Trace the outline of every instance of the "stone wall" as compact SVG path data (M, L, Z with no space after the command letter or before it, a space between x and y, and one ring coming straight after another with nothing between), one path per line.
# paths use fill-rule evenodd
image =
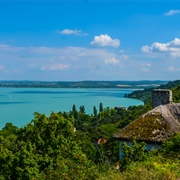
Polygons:
M152 93L152 104L153 108L158 107L156 106L168 104L172 102L172 91L167 89L154 89Z

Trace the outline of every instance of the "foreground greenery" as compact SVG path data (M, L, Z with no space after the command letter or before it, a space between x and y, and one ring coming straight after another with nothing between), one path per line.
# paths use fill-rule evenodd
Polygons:
M155 179L159 180L180 178L180 135L175 136L164 144L162 149L146 153L144 150L145 146L145 143L138 143L134 142L132 147L129 147L125 144L121 147L124 152L123 160L119 161L119 143L112 138L112 136L118 129L123 127L133 119L131 115L138 116L148 110L148 106L139 106L137 107L129 107L127 110L123 109L119 112L113 109L106 108L95 116L94 114L90 116L82 112L83 108L79 111L71 111L68 113L63 112L56 113L52 112L49 118L42 114L36 113L34 119L28 124L22 128L18 128L10 123L7 123L5 127L0 131L0 180L33 179L78 179L150 179ZM79 126L79 130L75 131L73 126L77 123ZM115 169L118 162L120 166L120 171ZM100 138L103 140L100 144L97 143ZM73 117L78 116L79 121Z
M18 128L11 123L7 123L4 128L0 132L0 179L78 179L96 179L99 173L106 171L113 164L118 161L118 141L113 140L112 136L118 129L123 127L143 113L147 111L150 107L148 106L134 106L124 109L117 110L103 107L102 103L100 103L98 114L95 106L94 109L94 114L90 115L85 113L85 108L83 105L77 112L75 105L72 107L72 111L68 112L60 112L56 113L52 112L48 118L43 114L35 113L34 119L28 124L22 128ZM97 143L100 138L107 140L107 143L103 143L99 144ZM75 131L74 126L77 130Z
M154 150L147 153L144 153L145 144L143 143L138 144L135 141L133 147L128 147L128 146L124 144L122 148L125 154L122 160L120 161L121 165L125 162L125 167L124 166L120 166L120 169L124 168L121 172L118 171L112 168L107 172L103 173L98 179L99 180L107 180L111 179L124 180L176 180L180 178L180 134L176 134L171 140L166 141L161 149Z
M44 115L36 113L33 121L26 126L22 128L18 129L11 124L7 124L2 130L0 140L0 179L27 179L80 179L94 179L96 176L96 172L95 167L93 162L87 158L86 154L83 153L81 149L80 142L75 139L75 135L73 123L73 120L69 118L65 119L61 113L52 113L48 118Z
M175 180L180 177L180 135L178 134L168 141L164 143L162 148L155 151L145 152L145 143L138 143L134 141L132 148L123 143L122 148L124 154L123 158L119 161L119 142L112 138L113 134L152 108L150 101L144 105L136 106L131 106L127 109L123 108L114 109L108 107L104 108L101 102L98 108L94 106L92 115L86 114L84 106L80 106L79 111L74 104L70 112L62 112L54 113L53 111L49 117L39 113L34 113L34 119L28 124L23 127L19 128L15 126L11 123L7 123L4 128L0 131L0 180L19 180L24 179L28 180L35 179L43 180L44 179L71 180L92 179L107 180L111 179L144 180ZM179 85L173 88L175 94L176 102L180 101L179 90Z

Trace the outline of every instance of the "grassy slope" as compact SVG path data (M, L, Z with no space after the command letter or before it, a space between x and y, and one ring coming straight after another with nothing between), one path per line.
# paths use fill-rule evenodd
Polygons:
M110 170L109 172L100 176L98 180L109 180L113 179L118 180L175 180L179 178L180 178L180 163L178 160L166 159L162 157L158 156L160 157L153 157L151 158L147 161L132 163L127 170L122 172L118 172L115 168Z
M178 135L173 139L176 141L169 140L165 145L164 143L163 149L158 149L154 151L148 152L145 159L142 161L130 162L130 163L125 171L120 172L116 170L115 166L110 169L108 173L101 174L98 180L108 180L112 179L121 180L179 180L180 176L180 148L179 150L180 144L180 135ZM173 142L175 146L172 149L172 147Z

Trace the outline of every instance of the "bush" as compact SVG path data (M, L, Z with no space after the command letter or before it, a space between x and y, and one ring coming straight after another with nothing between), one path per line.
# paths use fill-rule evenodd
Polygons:
M173 151L178 152L180 152L180 134L176 134L176 135L172 137L172 139L166 141L163 145L163 147L166 153Z
M133 141L132 146L132 147L129 146L125 143L122 144L120 148L122 149L123 155L121 162L120 160L121 170L122 170L126 169L128 165L130 165L132 162L141 161L145 159L145 145L147 145L143 142L141 143L137 143L136 141Z

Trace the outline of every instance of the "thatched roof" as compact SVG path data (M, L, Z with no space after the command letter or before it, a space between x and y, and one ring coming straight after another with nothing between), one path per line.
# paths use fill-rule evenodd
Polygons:
M173 135L176 133L180 132L180 103L174 104L176 103L172 103L165 105L161 105L148 112L137 119L122 129L112 137L122 140L135 140L139 141L152 142L161 143L168 139Z

